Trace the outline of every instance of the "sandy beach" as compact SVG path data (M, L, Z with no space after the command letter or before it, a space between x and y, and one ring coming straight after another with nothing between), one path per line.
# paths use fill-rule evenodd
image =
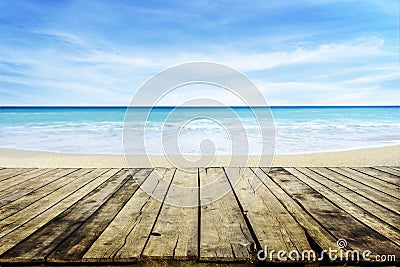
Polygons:
M309 167L334 166L400 166L400 146L386 146L388 147L371 148L334 152L286 155L275 155L272 166ZM33 151L0 148L0 167L30 167L45 168L49 167L54 168L83 167L104 168L120 168L127 167L124 156L119 155L69 154ZM149 166L148 161L145 156L134 156L135 166L129 167L172 167L171 163L163 156L151 156L151 162L153 166ZM229 156L217 156L211 166L226 166L229 161ZM257 156L250 156L249 161L249 166L253 166L257 165Z

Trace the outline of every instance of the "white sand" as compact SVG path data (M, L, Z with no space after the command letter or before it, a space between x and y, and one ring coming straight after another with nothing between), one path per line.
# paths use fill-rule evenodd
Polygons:
M273 166L291 166L295 167L308 166L312 167L325 166L400 166L400 146L387 146L389 147L372 148L335 152L316 153L297 155L276 155L273 161ZM94 155L53 153L49 152L27 151L14 149L0 148L0 167L36 167L40 168L53 167L65 168L72 167L85 167L102 168L109 167L120 168L127 167L124 156L112 155ZM134 156L135 165L130 167L172 167L171 163L162 156L151 156L151 166L145 156ZM226 156L219 156L213 161L212 166L227 166L229 161L230 157ZM257 157L251 155L248 166L253 166L258 165L267 166L265 163L258 164ZM240 162L239 158L235 158L238 162Z

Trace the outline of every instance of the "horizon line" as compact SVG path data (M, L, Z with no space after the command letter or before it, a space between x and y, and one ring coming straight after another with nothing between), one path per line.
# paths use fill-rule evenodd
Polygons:
M54 106L50 105L26 105L28 106L20 105L7 105L5 106L0 106L0 110L2 108L224 108L228 107L233 108L260 108L264 107L268 108L308 108L313 107L318 108L322 108L327 107L325 108L356 107L400 107L400 105L281 105L259 106L238 106L234 105L230 106L203 106L197 105L189 106L191 105L185 106L174 106L170 105L154 106L145 106L147 105L139 106L111 106L89 105L85 106L73 105L65 105L67 106L57 105Z

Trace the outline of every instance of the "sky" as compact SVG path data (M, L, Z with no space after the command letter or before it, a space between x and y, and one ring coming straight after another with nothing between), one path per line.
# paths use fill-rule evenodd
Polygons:
M242 72L254 82L270 105L400 105L399 5L397 1L370 0L366 1L334 0L267 1L263 0L235 1L208 0L202 1L121 1L50 1L0 0L0 106L42 105L61 106L126 106L144 82L157 73L169 67L188 62L203 61L223 64ZM189 87L177 93L177 97L170 97L166 105L176 105L179 98L189 99L202 94L211 98L223 98L220 91L193 89Z

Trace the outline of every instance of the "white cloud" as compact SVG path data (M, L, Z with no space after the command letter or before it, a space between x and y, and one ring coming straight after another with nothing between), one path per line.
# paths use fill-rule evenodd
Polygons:
M377 63L368 63L370 64L359 66L353 66L350 68L341 68L338 70L334 72L329 72L324 74L314 75L310 77L311 79L320 80L326 79L328 78L332 78L343 75L358 75L361 73L382 72L386 73L389 72L397 72L399 68L398 64L386 63L387 64Z
M314 64L334 62L342 63L352 61L358 58L364 59L388 55L382 48L384 41L378 38L371 38L357 39L341 43L322 44L314 48L301 47L290 51L284 51L260 53L248 53L243 51L216 49L206 54L181 51L168 54L163 54L155 52L151 54L132 48L128 51L120 48L115 44L112 50L105 46L100 50L98 46L87 39L77 35L60 31L50 30L36 33L46 35L66 42L74 47L73 51L52 49L12 50L5 48L0 56L0 60L8 64L20 66L16 68L2 67L15 75L2 75L3 81L22 85L50 92L53 96L50 101L57 99L57 94L64 95L69 92L73 95L79 92L79 97L94 104L99 102L103 103L112 99L114 105L127 105L126 95L132 94L150 75L177 64L193 61L209 61L221 63L233 67L242 72L249 73L255 71L272 69L283 66L298 66L301 70L301 64ZM267 80L262 80L257 82L266 94L272 93L279 103L289 93L307 92L308 94L331 91L348 96L352 101L358 97L350 97L350 91L357 95L358 84L365 84L397 78L398 72L390 72L373 75L358 76L339 83L326 83L323 77L314 81L293 81L271 82ZM335 101L339 97L333 97L331 101ZM34 104L53 104L47 103L32 103ZM297 96L298 102L302 99ZM317 97L317 101L323 101Z
M340 81L335 83L329 82L268 82L259 80L255 83L262 92L270 105L398 105L398 99L400 99L400 90L396 90L383 88L378 84L366 83L348 83L344 81Z
M219 47L215 51L210 51L206 54L181 51L168 54L162 54L155 52L151 54L138 51L135 53L123 51L123 49L110 51L100 50L94 48L82 56L71 56L70 60L83 63L110 65L112 66L125 65L128 67L143 68L157 70L190 61L211 61L221 63L235 68L243 72L249 72L268 69L286 65L325 62L337 62L366 57L383 56L388 54L381 49L384 43L384 39L374 38L360 38L342 43L323 44L313 49L308 49L303 47L297 48L291 51L284 51L261 53L247 53L246 51L226 50Z
M372 75L363 76L359 77L349 80L344 81L344 83L353 84L368 84L381 82L385 81L389 81L398 80L400 84L400 73L397 69L393 71L388 73Z
M383 39L373 38L368 39L357 39L350 42L342 43L323 44L314 49L298 48L292 51L284 51L269 53L252 53L250 54L234 52L215 57L221 61L242 71L248 72L273 68L285 65L327 62L337 62L350 60L356 58L379 56L387 54L380 49L384 43Z
M32 33L42 35L53 39L57 39L64 42L72 44L81 46L85 46L87 41L81 36L67 32L53 29L53 30L44 31L40 31L36 30L30 32Z

